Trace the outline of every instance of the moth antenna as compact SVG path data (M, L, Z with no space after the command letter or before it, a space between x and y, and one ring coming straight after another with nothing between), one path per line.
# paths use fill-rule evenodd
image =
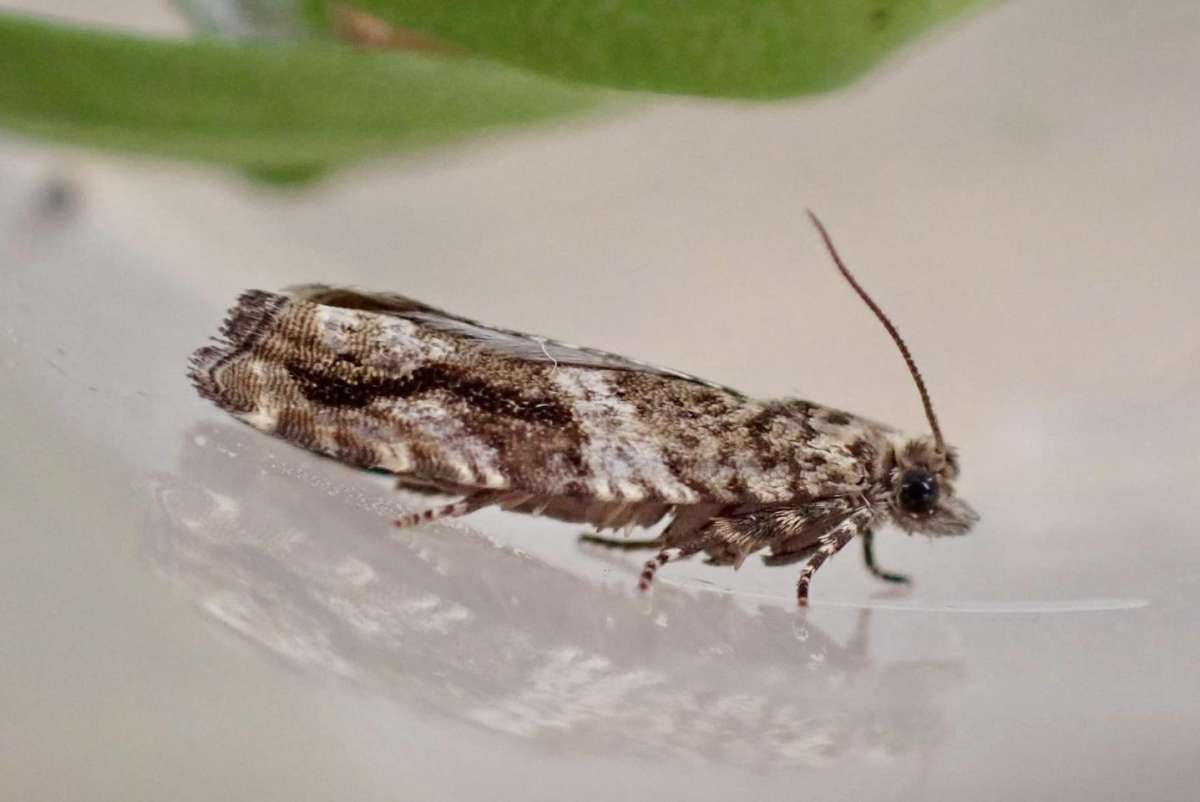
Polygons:
M902 355L914 380L921 398L925 413L935 439L938 450L942 453L946 453L945 443L925 384L918 368L907 346L894 325L878 305L862 287L845 265L834 245L824 225L811 210L805 210L820 234L827 249L841 274L876 316L892 338Z

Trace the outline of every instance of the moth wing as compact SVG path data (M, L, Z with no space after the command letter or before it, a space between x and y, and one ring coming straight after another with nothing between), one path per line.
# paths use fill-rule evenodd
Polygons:
M675 372L652 368L635 361L482 326L403 297L311 286L292 291L291 297L256 291L245 293L230 313L219 339L193 356L191 376L201 394L252 426L352 464L389 471L410 487L455 494L500 490L565 519L644 525L676 506L798 503L863 492L877 432L851 416L799 400L759 401Z
M544 337L486 325L473 320L446 312L398 294L365 292L349 288L312 284L288 288L288 293L301 300L332 307L370 312L407 320L425 328L456 338L475 349L524 361L585 368L633 371L696 383L741 396L736 390L680 371L653 365L610 352L568 344Z

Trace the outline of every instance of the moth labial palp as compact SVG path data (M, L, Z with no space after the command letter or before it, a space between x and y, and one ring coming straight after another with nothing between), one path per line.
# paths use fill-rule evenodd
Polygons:
M199 393L247 424L349 464L395 473L400 487L457 496L456 502L398 520L406 526L467 514L489 506L617 531L667 524L656 538L629 541L590 533L583 540L602 546L655 549L638 582L645 590L665 564L702 553L710 563L736 567L756 552L771 566L803 562L796 595L803 606L815 570L857 536L863 538L866 567L879 578L897 579L875 565L871 538L885 524L932 535L962 534L978 517L955 495L958 455L944 442L924 381L894 326L846 268L821 222L809 213L839 271L888 331L908 366L922 401L932 435L909 437L861 417L800 399L757 400L725 386L606 352L481 324L398 295L318 285L295 287L283 294L248 290L230 311L218 339L193 354L190 375Z

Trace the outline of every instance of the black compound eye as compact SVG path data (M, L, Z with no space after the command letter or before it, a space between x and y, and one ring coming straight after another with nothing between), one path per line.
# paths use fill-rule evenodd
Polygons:
M899 494L899 502L904 511L916 515L927 515L933 512L937 505L939 493L937 480L933 475L923 472L913 472L905 476L902 482Z

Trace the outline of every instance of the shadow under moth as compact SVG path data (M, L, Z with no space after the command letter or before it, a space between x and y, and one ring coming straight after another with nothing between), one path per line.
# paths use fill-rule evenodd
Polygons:
M656 549L639 578L644 591L661 565L703 552L712 564L739 566L749 554L765 550L767 565L803 562L797 586L798 602L805 606L814 571L858 535L862 539L867 570L885 581L906 581L877 567L872 548L874 531L889 521L912 534L951 535L965 533L978 517L953 491L959 467L955 452L944 441L923 381L898 331L846 268L821 222L809 213L839 271L886 328L900 350L920 393L932 435L913 437L845 412L800 399L755 400L733 389L621 356L476 323L404 297L312 284L281 293L246 291L226 318L219 338L192 356L190 376L200 394L254 428L356 466L393 472L401 488L454 496L457 501L397 520L398 527L414 525L490 507L589 524L599 531L650 527L669 517L659 536L641 540L585 535L588 542L624 549Z

